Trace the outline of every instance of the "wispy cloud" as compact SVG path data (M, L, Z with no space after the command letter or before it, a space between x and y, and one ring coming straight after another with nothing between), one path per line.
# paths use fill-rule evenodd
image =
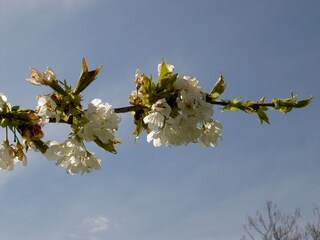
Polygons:
M108 228L110 220L103 216L98 216L96 217L92 217L83 219L82 224L82 225L87 227L88 228L90 233L94 233L102 231L106 231Z
M103 237L105 233L109 227L110 223L110 220L104 216L100 215L95 216L87 217L86 217L81 220L77 226L73 231L69 233L68 237L71 239L79 239L94 240L101 239L102 235Z

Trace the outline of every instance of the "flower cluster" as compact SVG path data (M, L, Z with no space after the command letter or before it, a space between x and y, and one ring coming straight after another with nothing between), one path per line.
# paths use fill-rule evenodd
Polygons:
M92 141L105 150L114 153L116 153L114 145L120 142L115 137L115 132L121 119L119 115L115 113L111 105L104 103L99 99L92 100L87 109L83 108L81 103L82 99L80 93L94 80L100 69L100 67L93 71L88 71L85 60L83 60L82 71L75 89L67 85L66 81L62 83L56 79L56 75L52 69L48 67L44 72L40 72L35 68L31 68L31 77L26 80L33 84L51 87L53 93L37 96L38 105L36 109L37 119L35 125L23 127L23 137L28 144L29 148L37 150L37 147L45 155L47 159L57 160L57 165L66 169L68 173L72 174L79 173L86 173L100 169L100 160L96 158L93 154L87 151L83 141ZM68 140L61 143L49 140L45 143L41 141L43 135L39 138L35 139L35 134L32 135L35 126L40 127L50 122L67 123L71 125L71 130Z
M88 109L84 111L84 124L80 128L77 134L81 138L86 141L93 141L97 139L101 141L103 144L107 144L115 138L114 133L118 128L118 124L120 123L121 119L120 117L108 103L104 103L99 99L94 99L88 104Z
M2 145L0 147L0 168L2 169L9 170L13 170L16 163L21 161L24 164L22 165L26 165L27 163L27 158L22 149L23 149L22 145L18 143L15 147L15 145L10 145L8 140L4 140Z
M0 169L11 170L13 170L16 163L21 162L25 165L27 164L27 158L23 150L24 146L18 141L14 146L14 144L10 144L7 135L6 138L3 142L0 147ZM13 128L13 125L17 122L19 122L19 120L13 121L11 121L5 118L6 114L11 114L11 109L12 111L11 104L7 101L7 97L1 93L0 94L0 115L1 113L0 122L1 126L7 128ZM14 107L14 109L16 108L18 107Z
M83 174L84 173L88 173L95 169L95 170L99 170L101 167L101 160L97 158L91 153L87 151L84 145L75 139L69 139L61 143L53 141L47 143L49 147L45 153L45 157L50 160L56 160L56 164L66 169L68 173L73 174L79 173Z
M136 75L136 84L138 81L137 91L133 91L130 97L132 103L144 105L150 109L145 111L141 122L136 122L143 126L148 132L147 139L148 143L152 141L154 146L158 147L162 145L170 146L173 145L180 145L199 142L203 146L215 146L221 137L221 124L211 118L213 112L212 105L206 101L206 95L198 84L198 80L192 77L181 75L173 74L174 66L163 63L158 65L158 75L159 79L157 85L153 83L137 70ZM155 101L149 108L148 104L154 101ZM153 88L148 86L154 86ZM165 98L160 97L165 96Z

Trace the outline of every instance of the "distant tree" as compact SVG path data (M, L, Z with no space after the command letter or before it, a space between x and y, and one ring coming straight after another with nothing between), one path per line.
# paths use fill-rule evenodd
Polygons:
M303 229L298 223L298 221L301 216L300 209L295 209L294 213L288 215L284 214L278 209L276 204L274 204L270 201L266 202L267 210L267 215L263 216L258 210L255 217L247 216L247 223L244 228L248 236L243 236L240 240L246 240L248 239L255 240L259 239L264 240L320 240L320 212L318 207L315 207L314 214L317 218L317 222L313 223L308 222Z
M320 240L320 211L319 207L315 206L314 210L314 214L316 218L317 219L315 223L307 223L306 227L305 228L305 235L306 239Z

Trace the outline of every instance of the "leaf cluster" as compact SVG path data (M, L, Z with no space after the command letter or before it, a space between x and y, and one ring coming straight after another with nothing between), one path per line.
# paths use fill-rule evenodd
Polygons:
M269 118L267 114L268 108L269 107L274 110L277 110L285 114L291 111L295 108L303 108L309 105L313 98L314 97L305 98L301 100L297 100L297 96L291 93L291 97L282 99L280 98L273 98L272 103L266 103L266 97L262 97L259 101L256 102L251 100L245 101L241 101L241 97L238 97L233 100L217 100L226 89L226 84L224 81L222 74L221 73L218 80L209 94L207 94L207 101L213 104L218 105L223 105L222 112L232 111L233 112L240 110L246 113L251 113L256 114L261 124L266 123L270 124Z

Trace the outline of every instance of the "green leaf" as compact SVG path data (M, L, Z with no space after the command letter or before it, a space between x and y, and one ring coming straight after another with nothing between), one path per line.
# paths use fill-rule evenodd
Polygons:
M173 85L177 78L177 74L172 75L172 73L168 73L166 77L162 78L158 81L158 83L156 87L156 92L159 93L163 92L164 91L170 91L172 89Z
M274 107L273 108L280 111L281 112L285 113L285 114L289 112L294 108L302 108L308 106L311 102L313 98L312 96L308 98L303 99L299 101L297 101L297 97L291 91L291 96L292 97L283 99L275 98L274 98L272 102L274 105Z
M20 108L20 106L18 105L14 106L11 108L12 113L13 112L17 112Z
M231 106L230 105L229 103L228 105L224 106L221 111L224 112L230 111Z
M225 84L223 76L224 75L220 74L219 78L215 84L209 95L213 100L217 98L225 91L226 87L226 82Z
M51 82L47 82L47 85L56 92L63 95L65 94L65 90L60 86L58 81L49 81Z
M306 107L310 104L313 99L312 95L311 97L303 99L297 102L294 107L297 108L302 108Z
M158 81L156 86L156 90L158 93L162 91L169 90L170 90L172 86L176 79L177 75L178 74L173 74L173 71L170 71L170 70L164 60L162 58L162 60L159 73Z
M259 100L259 103L265 103L266 97L265 96L263 97Z
M167 74L168 76L169 70L166 63L165 63L164 59L162 59L160 71L159 75L159 79L161 79L165 77L166 77Z
M241 99L241 97L238 97L234 99L233 102L235 104L239 103Z
M234 112L238 111L238 108L236 107L232 107L231 106L230 111Z
M32 142L35 146L37 150L39 150L42 154L46 154L45 153L49 147L41 140L31 140Z
M237 98L232 101L228 101L228 104L227 105L223 107L222 112L233 111L231 112L235 112L239 109L238 107L238 103L237 105L239 98Z
M106 144L102 142L98 139L95 139L94 142L100 147L106 151L110 152L111 153L116 154L117 152L114 145L119 143L121 142L117 139L114 139L110 140L108 144Z
M215 93L211 93L210 92L209 97L211 97L212 100L216 99L221 95L217 92L213 92Z
M270 123L269 119L267 115L262 109L261 107L261 109L259 108L260 109L256 112L258 116L260 122L262 125L264 121L265 122L269 124L270 124Z
M101 65L94 70L92 71L88 71L88 67L85 59L83 57L82 64L82 70L76 87L74 91L77 95L78 94L85 90L96 78L100 71L102 66Z

